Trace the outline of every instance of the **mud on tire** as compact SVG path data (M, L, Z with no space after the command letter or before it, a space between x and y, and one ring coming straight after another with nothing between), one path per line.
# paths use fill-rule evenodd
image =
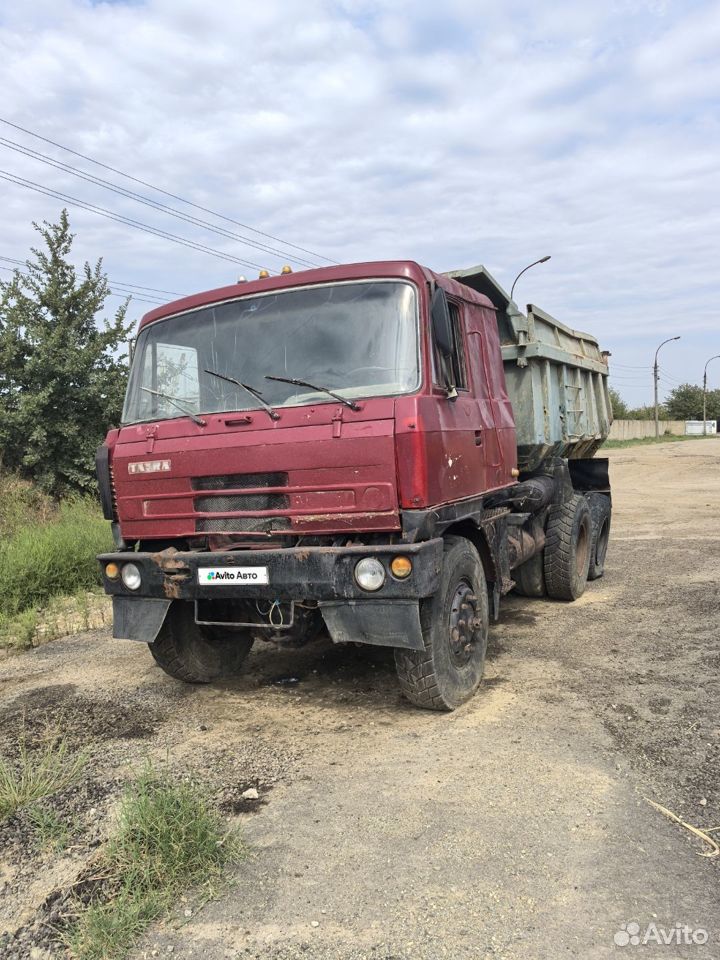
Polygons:
M515 583L514 591L521 596L535 598L544 597L547 593L545 583L543 551L540 551L523 564L512 571L511 575Z
M163 625L154 643L148 645L153 658L168 675L188 683L207 683L236 676L241 672L243 664L254 642L246 631L228 628L200 626L195 623L193 603L175 601L171 605Z
M592 541L592 523L589 505L586 496L576 493L565 502L551 507L546 524L546 542L544 552L544 570L547 593L552 598L564 600L575 600L584 592L588 575Z
M611 516L611 502L609 496L599 493L588 493L587 498L589 503L592 521L592 539L588 577L588 580L593 580L603 577L610 532Z
M474 546L466 538L450 536L446 538L440 586L435 596L421 601L420 616L424 646L423 651L395 649L395 661L402 694L415 705L434 710L453 710L471 697L479 685L483 675L489 628L489 607L486 581L481 560Z

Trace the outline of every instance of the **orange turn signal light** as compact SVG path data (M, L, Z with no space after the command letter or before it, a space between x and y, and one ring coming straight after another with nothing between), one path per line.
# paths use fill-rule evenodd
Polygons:
M113 580L117 580L120 576L120 568L115 562L111 562L106 565L105 570L105 574L108 579Z
M399 579L403 579L409 576L412 571L412 564L410 558L403 556L397 556L392 559L390 566L393 576Z

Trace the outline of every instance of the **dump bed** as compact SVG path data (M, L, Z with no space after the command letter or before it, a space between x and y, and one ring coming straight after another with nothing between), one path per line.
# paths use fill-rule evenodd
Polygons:
M535 470L548 455L575 458L592 457L608 435L613 418L608 391L608 373L607 354L602 353L595 338L567 327L534 305L529 304L524 315L486 269L481 265L469 269L449 272L450 277L489 297L496 308L508 391L513 407L516 425L519 468L524 471Z

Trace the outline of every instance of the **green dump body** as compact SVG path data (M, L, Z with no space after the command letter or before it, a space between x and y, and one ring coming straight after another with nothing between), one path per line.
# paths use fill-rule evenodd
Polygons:
M571 459L592 457L608 436L612 420L612 412L608 389L608 354L603 354L595 337L569 328L531 303L524 315L483 265L467 269L449 272L448 276L489 297L496 308L507 387L514 411L518 450L518 466L522 472L536 470L548 456L559 456Z

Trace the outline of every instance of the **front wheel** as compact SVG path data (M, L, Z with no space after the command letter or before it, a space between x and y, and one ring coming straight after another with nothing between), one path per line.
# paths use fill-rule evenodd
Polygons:
M395 649L395 664L402 692L413 704L427 709L451 711L469 699L477 689L483 676L489 629L489 609L487 587L482 563L474 546L465 538L448 536L445 543L440 587L434 596L421 602L420 616L424 646L423 650Z
M195 623L193 604L176 600L171 605L163 625L154 643L148 645L152 656L161 668L170 676L188 683L210 683L218 680L231 678L239 674L253 644L253 640L246 631L223 627L202 627Z

